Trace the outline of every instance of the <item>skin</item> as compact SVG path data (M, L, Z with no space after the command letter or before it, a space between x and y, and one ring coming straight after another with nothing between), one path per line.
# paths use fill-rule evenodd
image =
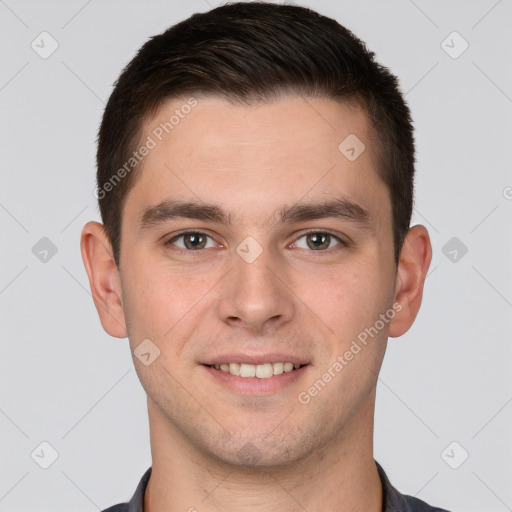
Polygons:
M120 269L116 268L110 243L101 224L89 221L83 229L80 247L102 326L112 337L128 337L132 352L147 337L160 349L160 356L147 367L134 357L135 368L147 394L153 468L145 498L146 512L200 511L279 510L381 511L382 489L373 458L373 429L376 383L389 336L400 336L410 328L418 312L432 251L427 228L418 224L409 230L397 268L394 262L391 211L388 189L376 173L368 120L362 108L325 99L286 96L272 102L250 106L233 105L218 97L200 96L196 107L144 158L143 171L127 196L122 215ZM243 395L225 387L200 365L217 354L231 352L257 354L272 351L296 354L310 362L298 378L279 391L262 396ZM349 220L329 218L297 222L289 225L272 223L274 210L300 202L318 201L345 196L363 207L373 216L373 229L365 230ZM138 222L143 209L168 198L214 202L232 213L232 226L180 217L140 232ZM307 405L296 398L320 378L360 333L396 304L402 307L386 325ZM208 247L179 255L173 248L185 248L183 237L165 245L177 233L188 228L208 234ZM349 246L337 245L334 238L326 249L311 249L307 244L309 229L324 230L351 242ZM337 148L348 134L356 134L367 148L355 161L349 161ZM248 264L235 250L247 236L252 236L264 250L254 262ZM177 99L167 102L146 126L144 138L185 102Z

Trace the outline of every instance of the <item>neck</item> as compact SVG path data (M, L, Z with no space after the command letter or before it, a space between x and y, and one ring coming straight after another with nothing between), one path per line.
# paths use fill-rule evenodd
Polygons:
M339 436L302 459L284 467L246 468L225 463L206 454L166 421L154 404L148 399L152 455L152 473L145 494L145 512L198 511L202 512L237 511L249 508L255 512L279 509L288 512L320 509L341 512L364 510L368 512L382 512L382 487L373 456L373 422L374 400L359 410Z

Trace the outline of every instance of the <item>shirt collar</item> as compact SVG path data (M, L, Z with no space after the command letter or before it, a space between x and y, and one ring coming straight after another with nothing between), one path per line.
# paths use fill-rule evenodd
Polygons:
M128 512L144 512L144 503L145 491L152 471L152 467L149 467L142 477L132 498L129 503L128 508Z

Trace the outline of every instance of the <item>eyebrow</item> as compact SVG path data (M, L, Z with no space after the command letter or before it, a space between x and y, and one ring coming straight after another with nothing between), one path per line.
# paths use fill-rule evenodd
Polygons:
M286 224L295 222L328 218L334 218L355 223L362 229L374 230L374 221L370 213L357 203L344 198L338 198L330 201L298 204L283 207L275 212L273 219L282 224ZM167 199L157 204L146 207L139 219L139 226L141 231L161 224L169 220L184 218L213 222L229 226L233 225L233 216L219 205L198 201L186 201Z

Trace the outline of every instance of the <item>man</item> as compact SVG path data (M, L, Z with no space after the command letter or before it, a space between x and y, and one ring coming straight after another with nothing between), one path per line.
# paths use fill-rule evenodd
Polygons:
M376 383L389 336L397 337L409 330L418 312L432 252L428 232L422 225L409 227L413 201L414 145L411 117L394 77L352 33L332 20L305 8L255 2L226 5L189 18L148 41L121 74L105 110L98 138L98 197L103 223L89 222L82 231L81 249L94 300L104 329L112 336L129 338L135 368L148 397L152 466L146 471L131 501L107 509L111 512L238 511L440 511L421 501L397 492L373 457L373 425Z

